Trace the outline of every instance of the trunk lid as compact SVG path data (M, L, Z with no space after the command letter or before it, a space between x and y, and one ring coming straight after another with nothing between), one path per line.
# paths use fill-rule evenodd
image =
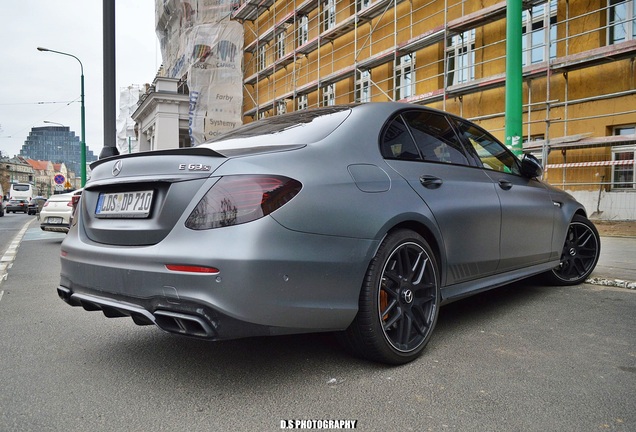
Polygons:
M105 159L92 164L91 180L85 186L80 202L80 227L89 239L99 243L117 246L137 246L152 245L161 241L172 229L188 208L197 194L215 170L228 159L210 149L200 148L190 148L140 153Z

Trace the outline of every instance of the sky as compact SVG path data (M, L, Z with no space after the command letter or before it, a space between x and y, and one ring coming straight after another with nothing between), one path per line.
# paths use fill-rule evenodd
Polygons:
M97 157L103 146L103 31L102 0L0 0L0 15L3 19L0 28L0 134L0 150L3 156L13 156L18 154L32 127L57 126L43 121L55 122L67 126L79 137L81 129L80 94L81 70L79 62L71 57L54 53L37 51L37 46L71 54L79 58L84 67L85 89L86 143ZM141 85L152 82L161 64L160 48L155 31L155 0L115 0L116 69L117 109L119 105L119 89L132 85Z

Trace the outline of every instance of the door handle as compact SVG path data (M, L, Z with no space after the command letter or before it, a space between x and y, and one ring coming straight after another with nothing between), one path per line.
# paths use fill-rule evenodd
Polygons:
M511 182L502 179L498 181L499 186L504 190L509 190L512 188L513 184Z
M419 178L420 182L423 186L427 188L434 189L439 187L443 184L443 180L437 177L425 175L424 175Z

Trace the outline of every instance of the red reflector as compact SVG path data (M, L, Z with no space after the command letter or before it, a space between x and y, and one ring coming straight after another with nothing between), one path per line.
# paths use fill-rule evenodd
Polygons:
M166 264L165 267L169 270L174 271L185 272L198 273L213 274L217 274L221 271L212 267L196 266L186 265L182 265Z
M63 257L65 257L69 254L66 251L62 250L61 249L60 255Z

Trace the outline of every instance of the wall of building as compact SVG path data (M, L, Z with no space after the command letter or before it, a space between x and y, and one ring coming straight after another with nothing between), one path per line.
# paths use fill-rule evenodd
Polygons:
M505 119L506 1L486 0L452 0L372 1L364 8L350 0L335 1L335 25L329 29L324 28L325 9L322 1L265 0L260 8L243 2L233 16L242 20L245 28L244 83L244 123L263 116L277 115L277 105L283 104L286 111L297 110L299 101L306 99L306 107L325 105L324 88L330 84L335 90L335 103L356 102L356 82L360 72L366 70L371 73L371 101L398 100L426 105L451 112L473 120L504 141ZM546 164L546 180L565 189L595 195L600 189L609 197L619 193L622 202L630 203L625 191L612 191L612 147L616 142L602 141L611 137L614 126L636 124L636 31L624 41L611 41L611 5L606 0L574 1L535 1L524 1L526 26L544 37L544 45L531 45L541 38L532 38L529 29L523 38L527 47L524 52L523 121L524 139L543 140L550 150ZM405 54L412 54L412 88L407 96L399 95L396 65ZM303 15L308 17L307 42L298 44L298 33ZM462 60L469 63L468 69L452 68L451 51L456 65ZM609 163L575 168L572 163ZM284 51L279 44L279 32L284 32ZM636 143L634 136L624 140L622 144ZM453 49L457 41L464 42L463 48ZM581 144L561 146L565 142ZM259 58L264 49L265 59Z

